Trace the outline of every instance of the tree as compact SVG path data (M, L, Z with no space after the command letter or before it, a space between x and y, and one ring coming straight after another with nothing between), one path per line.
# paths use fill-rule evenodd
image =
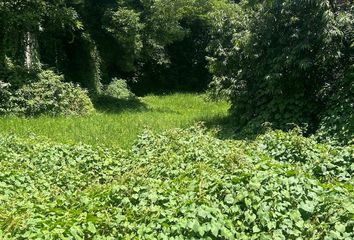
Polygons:
M39 38L44 35L54 32L59 34L67 31L72 32L81 29L82 25L74 9L66 4L65 0L54 0L50 1L36 0L21 1L17 0L14 1L6 0L1 3L0 10L2 35L0 44L1 54L1 75L10 81L18 78L17 74L24 68L27 72L36 71L41 68L40 55Z
M210 67L215 76L213 85L228 96L232 104L232 112L236 120L236 126L242 127L247 126L253 129L258 127L265 122L270 122L275 127L286 128L289 123L308 126L310 131L314 130L318 124L318 117L324 106L325 100L321 97L325 87L333 81L340 79L345 68L342 60L347 56L343 42L345 35L337 17L326 0L304 1L259 1L254 4L243 2L244 13L249 15L247 25L241 28L240 34L233 34L231 41L220 45L219 52L224 53L214 56ZM242 27L242 21L237 25Z

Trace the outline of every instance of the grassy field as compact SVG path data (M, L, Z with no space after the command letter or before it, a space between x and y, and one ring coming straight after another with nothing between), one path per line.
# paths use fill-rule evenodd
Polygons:
M87 117L67 118L62 117L58 118L46 117L32 118L32 119L8 117L0 118L0 134L14 134L21 137L26 137L38 136L47 138L48 140L63 143L83 143L96 146L99 145L116 148L116 147L129 148L135 140L137 135L145 129L160 131L176 127L184 127L199 121L211 122L215 119L221 119L227 116L228 103L222 102L208 102L203 95L187 94L172 94L174 95L156 96L148 96L140 99L140 102L126 106L124 110L116 111L109 109L102 110L95 114Z

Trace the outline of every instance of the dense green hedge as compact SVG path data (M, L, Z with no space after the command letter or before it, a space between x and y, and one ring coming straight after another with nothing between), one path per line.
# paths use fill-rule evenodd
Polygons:
M285 133L280 131L269 132L252 142L218 140L198 126L185 130L177 129L158 134L148 131L141 135L131 151L122 152L89 147L52 144L37 140L21 140L15 137L0 137L0 238L9 239L354 239L354 194L353 190L354 146L336 147L316 143L313 139L302 138L296 131Z

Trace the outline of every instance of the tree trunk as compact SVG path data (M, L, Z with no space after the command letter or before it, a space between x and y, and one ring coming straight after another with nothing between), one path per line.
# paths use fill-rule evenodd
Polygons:
M35 34L34 34L30 32L26 32L25 35L24 44L25 48L24 65L27 69L27 70L31 70L39 67L39 61L37 49L37 40Z

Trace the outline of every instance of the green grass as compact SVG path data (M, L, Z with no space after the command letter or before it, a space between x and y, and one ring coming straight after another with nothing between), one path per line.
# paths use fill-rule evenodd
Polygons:
M159 131L177 127L184 127L199 121L211 122L216 119L224 119L227 115L228 104L225 102L208 102L203 95L187 94L172 94L174 95L156 96L149 96L142 98L140 104L135 104L130 108L125 106L125 109L119 112L110 111L100 112L88 117L65 118L65 117L54 118L50 117L43 117L28 119L22 118L8 117L0 118L0 134L14 134L24 138L35 136L44 137L50 141L71 144L83 143L95 146L99 145L114 148L129 148L133 143L137 136L145 129L149 129Z

